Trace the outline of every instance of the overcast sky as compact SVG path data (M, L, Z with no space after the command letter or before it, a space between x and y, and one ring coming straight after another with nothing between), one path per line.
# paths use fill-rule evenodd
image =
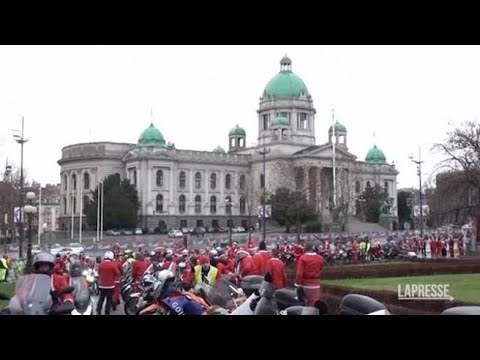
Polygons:
M16 164L20 165L20 146L12 139L12 130L21 128L21 116L25 116L25 137L29 139L24 149L24 165L30 177L44 184L59 182L61 148L70 144L93 141L136 142L140 134L150 123L153 107L154 123L168 141L174 142L177 148L212 151L218 144L227 149L229 131L236 123L247 130L247 146L257 143L257 110L260 96L269 80L279 72L279 61L286 53L292 60L292 70L303 79L313 98L316 111L316 140L319 145L327 141L327 130L331 123L331 108L335 109L336 119L347 127L349 150L362 161L374 142L384 151L389 163L394 161L399 171L397 187L419 186L415 166L408 158L409 152L418 157L418 147L422 146L423 175L426 180L440 157L430 152L432 144L445 140L445 134L451 127L464 121L476 119L480 111L480 46L256 46L0 46L0 164L3 169L7 157Z

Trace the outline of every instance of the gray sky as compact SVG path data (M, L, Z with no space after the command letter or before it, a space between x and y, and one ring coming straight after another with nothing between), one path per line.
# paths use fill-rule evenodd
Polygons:
M60 182L58 161L63 145L93 141L136 142L141 132L150 124L153 107L154 122L166 139L182 149L211 150L218 145L227 148L229 130L237 123L247 130L247 146L257 142L257 110L260 96L268 81L279 72L279 60L286 54L291 58L293 71L303 79L313 97L316 113L316 140L319 145L327 141L327 130L331 123L331 108L335 108L336 119L347 127L349 150L362 161L374 142L384 151L389 163L394 161L399 171L398 187L419 186L415 166L408 158L409 152L418 155L418 147L422 146L422 158L425 162L422 173L426 179L440 157L429 152L433 143L443 141L451 125L475 119L480 112L480 46L256 46L0 46L0 164L3 168L6 158L20 165L20 146L12 139L12 129L21 128L21 116L25 116L25 137L31 140L24 147L24 164L31 178L44 183Z

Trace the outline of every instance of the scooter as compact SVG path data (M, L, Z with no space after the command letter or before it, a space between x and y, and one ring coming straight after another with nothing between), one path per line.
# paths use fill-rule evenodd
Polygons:
M93 315L93 300L90 294L89 284L84 276L79 276L77 277L72 277L70 284L74 289L73 293L74 299L74 308L71 314L74 315Z

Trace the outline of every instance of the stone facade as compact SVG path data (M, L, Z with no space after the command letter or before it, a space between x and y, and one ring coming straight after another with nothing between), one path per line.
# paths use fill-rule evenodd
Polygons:
M337 197L349 203L348 210L352 215L355 211L355 200L368 184L373 185L377 183L386 188L392 200L392 217L397 216L396 183L397 169L384 161L360 162L348 151L346 128L342 125L334 135L330 129L325 145L316 145L315 132L315 111L312 98L303 82L291 72L291 60L284 58L281 64L281 71L267 86L260 99L258 114L258 147L246 148L246 132L237 125L228 135L229 144L228 153L217 148L214 152L182 150L166 144L161 133L152 125L143 132L137 144L125 144L105 142L70 145L62 149L62 157L59 161L61 182L60 227L67 230L73 216L77 225L80 217L80 198L89 196L103 177L118 173L122 179L127 178L135 185L138 191L140 204L138 226L152 229L162 223L168 227L225 226L231 218L234 226L256 223L262 183L266 181L266 190L270 193L280 186L295 186L294 179L281 173L290 169L303 172L303 180L309 201L315 203L320 213L327 221L331 211L333 192L333 141L335 146ZM266 148L270 150L265 156L265 176L263 158L259 151ZM228 209L227 196L232 202L231 216L227 213Z

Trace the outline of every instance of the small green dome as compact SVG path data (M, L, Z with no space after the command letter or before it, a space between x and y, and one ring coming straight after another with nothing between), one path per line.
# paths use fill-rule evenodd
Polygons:
M383 152L383 151L376 147L376 145L371 149L369 150L367 154L365 159L366 163L371 164L385 164L386 162L386 158Z
M291 99L298 98L303 95L309 96L308 90L302 79L291 71L291 60L286 55L281 61L281 71L266 85L263 96L267 98L276 99Z
M345 126L341 124L337 121L336 120L335 127L335 132L347 132L347 130ZM330 132L328 133L332 133L333 131L333 126L330 126L330 127L328 131Z
M279 116L275 118L274 118L272 122L272 126L286 125L289 126L290 124L290 122L287 117Z
M152 123L148 128L143 131L138 140L138 145L141 146L164 147L165 147L165 140L162 134Z
M242 128L237 124L234 128L230 130L229 135L241 135L246 136L246 133L244 129Z
M220 153L224 154L226 153L224 149L220 146L218 146L212 151L215 153Z

